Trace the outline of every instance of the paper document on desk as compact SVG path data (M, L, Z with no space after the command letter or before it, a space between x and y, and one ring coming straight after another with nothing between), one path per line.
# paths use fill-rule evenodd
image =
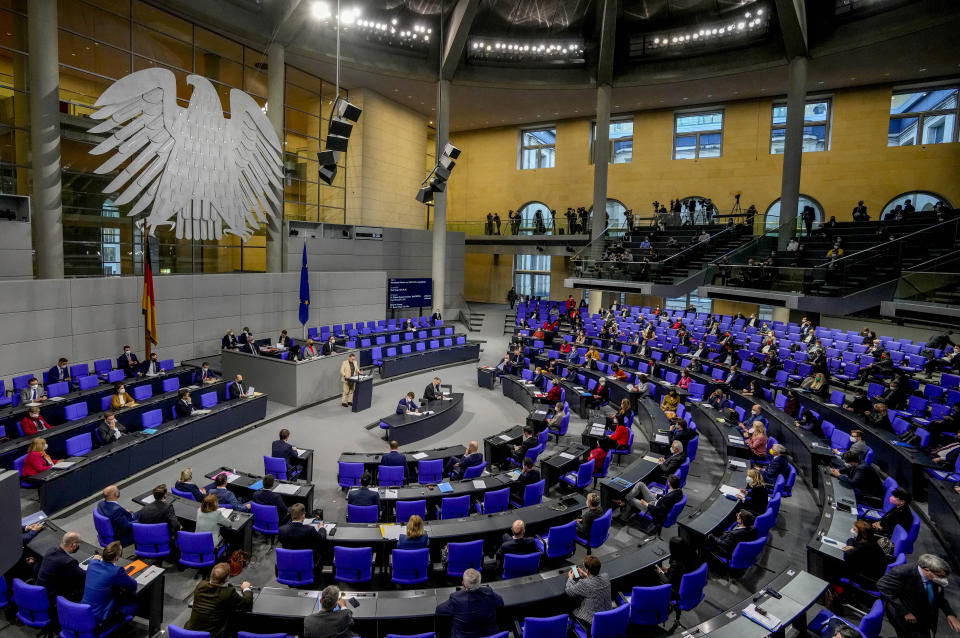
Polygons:
M210 414L211 410L209 409L196 409L191 412L193 416Z
M845 546L845 543L839 541L830 537L824 536L820 539L822 543L836 547L841 548Z
M649 455L646 455L642 457L643 459L648 461L658 463L660 459L657 457Z
M298 457L301 457L305 455L308 451L309 450L303 449L297 449L297 453Z
M235 482L239 477L239 475L233 473L228 471L224 471L219 473L216 475L225 474L227 478L227 482L230 483Z
M664 444L669 443L669 437L666 435L662 434L659 434L655 435L655 442Z
M738 444L742 444L744 442L742 437L734 435L728 435L728 441L732 443Z
M719 491L725 495L732 496L737 496L740 492L739 488L724 484L719 486Z
M708 408L710 409L714 409L712 405L708 403L705 402L698 404L702 407Z
M756 604L752 604L743 610L742 614L749 619L755 622L770 631L773 631L779 627L781 623L780 619L768 613L765 616L756 611Z
M228 508L218 507L218 511L224 516L229 518L229 517L233 512L233 510Z
M396 499L398 496L398 490L396 489L386 489L384 493L384 497L390 499Z
M590 432L590 434L594 436L605 436L605 426L592 426Z
M734 459L730 459L728 464L739 468L746 469L747 465L746 461Z
M280 483L275 485L273 491L280 494L292 495L297 493L299 486L294 484L284 483Z
M73 466L77 462L73 461L60 461L53 465L51 469L59 469L57 470L67 469Z
M66 398L62 396L58 396L54 397L49 397L48 400L56 402L60 402L66 400Z
M135 579L139 585L146 585L163 572L163 569L157 566L149 566L138 574Z
M562 458L564 458L570 460L576 458L575 456L566 452L562 452L558 455Z
M485 482L482 480L476 479L478 480L473 480L472 484L475 489L485 489L486 487Z
M388 525L380 525L379 527L383 538L390 540L397 540L401 534L405 533L405 526L390 524Z
M199 390L201 386L199 385L193 384L195 385L190 385L185 388L186 389L191 391L198 390Z
M541 414L543 415L547 414L547 412L546 410L538 410L533 413L537 414Z
M152 494L148 494L141 499L140 498L141 505L145 505L153 503L155 499Z
M412 455L412 458L418 460L425 458L429 455L428 454L424 452L419 452Z
M511 436L506 434L500 434L498 438L505 441L509 441L515 438Z

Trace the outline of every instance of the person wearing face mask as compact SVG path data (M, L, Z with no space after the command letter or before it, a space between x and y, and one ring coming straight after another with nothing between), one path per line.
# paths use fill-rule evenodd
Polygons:
M743 508L752 512L758 516L765 513L768 505L768 495L764 481L761 472L757 469L753 468L747 471L746 483L746 487L741 489L737 497L742 503Z
M960 633L960 623L944 594L950 572L950 565L944 559L932 554L922 554L916 563L909 563L891 568L878 582L877 586L883 597L886 616L899 638L929 638L937 635L938 611L943 613L951 630Z
M138 376L138 372L140 363L136 355L132 353L131 349L129 345L125 345L123 348L123 353L117 360L117 368L123 371L127 378Z
M162 371L159 365L158 357L156 353L151 353L149 360L143 365L142 375L149 377L158 376Z
M58 463L47 454L47 444L45 438L39 437L32 440L21 471L21 476L28 477L43 472Z
M905 532L910 530L913 520L910 504L913 496L905 489L899 486L891 494L889 501L893 506L889 511L885 512L881 519L872 523L872 527L875 533L888 538L892 536L894 529L898 524Z
M107 411L104 415L104 421L98 426L97 433L102 444L106 444L118 439L127 433L123 425L118 422L113 411Z
M221 340L221 345L222 349L236 349L238 346L238 342L237 338L234 334L232 329L228 329L226 333Z
M872 591L876 590L876 582L883 575L888 563L886 555L879 545L870 523L866 521L857 520L850 531L851 536L843 549L844 555L844 576L862 587Z
M40 413L39 407L36 406L29 408L28 413L20 423L20 428L24 436L35 434L38 432L46 430L52 427L45 420Z
M328 356L336 352L336 345L335 338L332 334L328 339L328 340L323 346L322 353L324 356Z
M301 358L305 360L311 358L319 356L319 350L316 346L315 342L309 337L306 341L304 346L301 350Z
M111 410L117 410L132 407L138 405L131 395L126 394L125 384L121 382L115 386L115 393L111 399Z
M28 385L21 390L20 397L20 404L37 403L47 400L47 394L37 378L31 377L28 382Z
M45 588L51 604L55 604L57 596L61 596L73 602L79 602L83 594L85 579L85 571L79 566L78 562L72 555L78 551L81 541L80 535L75 532L67 532L63 535L60 545L47 551L42 557L35 584Z
M185 388L181 388L178 392L178 400L174 403L175 418L182 418L190 416L193 412L194 408L191 399L189 390Z
M281 333L277 343L281 345L282 347L286 348L290 348L293 342L291 338L287 335L287 330L283 329Z
M215 375L212 369L210 369L208 362L204 361L200 370L199 375L199 381L205 384L213 383L218 380Z
M58 360L57 364L50 369L47 374L48 384L72 380L67 367L68 359L63 357Z

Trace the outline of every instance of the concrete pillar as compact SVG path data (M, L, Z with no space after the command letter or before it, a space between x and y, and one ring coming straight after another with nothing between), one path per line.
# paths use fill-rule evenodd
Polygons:
M268 89L267 116L281 142L281 151L283 151L284 134L283 130L284 110L285 65L284 56L285 51L283 45L273 41L268 48L268 75L267 79ZM281 201L280 213L276 221L266 223L266 272L283 272L283 219L284 215L283 192L279 193Z
M610 84L600 84L597 88L596 127L596 138L593 145L594 179L593 204L590 235L593 242L587 258L595 262L602 258L605 241L600 238L606 227L606 214L607 184L609 157L609 135L611 88ZM596 313L604 304L603 293L599 290L591 290L588 307L591 313Z
M447 202L446 191L434 194L433 218L432 274L433 284L433 304L435 309L440 309L441 313L445 313L446 232L446 224ZM438 83L436 141L436 157L439 158L445 146L449 140L450 98L451 82L442 78Z
M787 108L780 208L780 230L778 240L778 250L784 250L796 231L796 220L798 209L802 160L807 74L807 57L798 56L792 59L789 64Z
M58 46L57 19L57 0L35 0L28 3L27 27L28 31L29 61L32 193L32 221L34 246L37 254L37 278L54 279L64 277L61 177Z

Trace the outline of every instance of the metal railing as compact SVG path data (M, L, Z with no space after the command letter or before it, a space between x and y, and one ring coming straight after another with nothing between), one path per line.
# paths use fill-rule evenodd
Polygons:
M960 274L955 267L955 272L931 271L904 271L898 281L894 299L900 301L912 301L955 305L960 294Z

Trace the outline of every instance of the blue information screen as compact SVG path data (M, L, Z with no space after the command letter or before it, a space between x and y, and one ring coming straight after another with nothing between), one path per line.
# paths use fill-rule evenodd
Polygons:
M404 278L388 280L388 309L397 309L427 307L432 306L432 287L433 283L431 278Z

